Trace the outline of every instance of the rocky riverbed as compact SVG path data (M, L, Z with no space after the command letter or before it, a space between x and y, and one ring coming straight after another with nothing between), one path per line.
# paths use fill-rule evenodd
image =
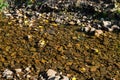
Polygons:
M68 76L66 77L71 78L75 77L79 80L97 80L99 79L104 80L102 79L119 80L120 78L120 70L119 72L120 66L120 34L119 32L115 33L106 31L101 31L103 32L96 36L92 35L89 35L83 32L79 31L80 26L76 26L70 25L72 26L59 25L54 22L50 22L47 20L42 19L35 21L35 26L28 26L27 22L26 21L24 26L20 26L18 22L15 21L15 19L8 19L1 17L0 24L1 22L0 33L0 67L1 79L6 79L7 75L8 74L5 74L6 69L11 71L13 77L11 78L18 79L25 79L29 78L30 80L34 78L34 80L39 79L40 77L40 73L47 70L52 69L58 72L58 73L62 72L64 76ZM17 71L21 71L19 75L16 75ZM25 68L29 68L30 72L25 70L27 69Z
M93 13L86 15L86 13L73 11L62 11L58 12L52 11L47 12L45 11L41 12L34 10L30 6L27 8L24 7L20 8L10 8L3 11L0 15L0 79L4 80L8 79L17 80L119 80L120 78L120 28L119 15L115 13L111 12L106 16L102 13L95 12L97 13L97 15ZM89 10L89 12L94 12L94 7L89 8L91 9L85 8L86 11ZM52 7L48 5L49 9ZM109 9L108 10L109 13Z

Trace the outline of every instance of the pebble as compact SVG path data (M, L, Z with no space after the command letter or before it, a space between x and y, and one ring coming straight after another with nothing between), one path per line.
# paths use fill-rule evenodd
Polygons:
M4 13L6 17L11 17L13 15L9 13Z
M67 47L71 48L72 46L72 44L70 43L68 43Z
M64 21L59 18L58 18L54 21L58 23L64 23L62 22Z
M103 21L103 26L106 27L110 26L112 24L111 21Z
M110 27L112 28L110 29L115 30L119 30L120 28L118 25L114 25Z
M90 32L94 32L96 29L92 27L90 30Z
M45 45L45 40L43 39L41 39L38 44L40 47L44 47Z
M60 76L56 76L52 77L49 77L48 80L59 80L60 78Z
M40 74L40 80L68 80L70 79L66 76L62 75L62 73L59 73L51 69L50 69L44 74L46 74L46 78L45 75ZM48 77L47 78L47 76L48 76Z
M30 49L31 52L35 52L36 50L36 48L32 47Z
M29 75L25 76L29 79L31 78L31 75L27 74Z
M75 25L75 22L74 21L70 21L69 24L71 25Z
M64 78L61 80L68 80L70 79L66 76L61 76Z
M30 39L32 38L32 35L27 35L29 40Z
M80 25L81 25L81 21L78 19L77 20L77 24Z
M103 35L103 31L101 30L95 30L95 36L99 37L102 33Z
M109 32L112 32L114 30L111 28L107 28Z
M86 72L86 68L83 67L78 70L82 73Z
M13 72L11 70L7 69L5 69L3 73L3 77L5 77L7 79L13 79Z
M79 38L75 36L72 37L73 40L77 40Z
M91 68L90 66L90 71L93 72L95 72L97 70L98 66L92 66Z
M50 68L47 72L47 75L53 77L57 74L57 72L51 69Z
M18 68L19 69L15 69L16 73L18 73L22 72L22 69Z
M84 28L85 32L89 32L90 31L90 27L86 27Z
M30 72L30 66L28 67L27 67L24 69L28 72Z

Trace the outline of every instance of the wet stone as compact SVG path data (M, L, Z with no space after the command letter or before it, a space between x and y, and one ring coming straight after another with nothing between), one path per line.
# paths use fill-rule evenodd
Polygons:
M63 47L61 45L58 49L58 51L63 52Z
M90 69L91 72L95 72L96 71L98 67L96 66L91 66Z
M6 51L9 51L11 47L9 46L7 46L6 49Z
M77 37L75 36L73 36L72 39L77 40Z
M68 43L67 47L72 47L72 44L70 43Z
M31 46L30 51L35 52L36 50L36 48L32 47Z

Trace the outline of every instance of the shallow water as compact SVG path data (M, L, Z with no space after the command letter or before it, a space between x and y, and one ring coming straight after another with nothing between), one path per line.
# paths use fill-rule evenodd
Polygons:
M99 36L99 37L91 35L91 36L82 32L77 31L77 29L81 26L53 26L51 27L49 26L53 24L51 23L44 23L43 21L43 24L39 23L39 26L43 26L44 27L39 27L37 26L33 27L23 26L25 27L20 27L16 22L6 19L0 18L0 70L0 75L6 68L10 69L23 68L23 69L28 66L32 66L34 68L30 71L33 72L29 74L33 75L37 75L42 71L50 69L53 69L60 72L64 72L62 73L66 75L68 74L72 76L69 77L71 77L75 76L78 80L89 80L93 79L100 80L108 80L106 79L114 80L112 79L119 80L120 78L120 33L115 33L104 31L104 33Z

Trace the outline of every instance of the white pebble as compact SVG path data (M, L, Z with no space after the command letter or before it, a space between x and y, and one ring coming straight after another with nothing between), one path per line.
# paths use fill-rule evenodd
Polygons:
M59 76L55 76L55 79L53 80L60 80L61 77Z
M29 72L30 70L30 66L26 68L24 69Z
M106 27L110 26L112 24L111 21L103 21L103 26Z
M22 69L15 69L16 73L18 73L22 72Z
M84 30L85 28L85 32L86 32L90 31L90 27L85 27Z
M68 80L70 79L66 76L61 76L64 78L60 80Z
M81 24L81 21L79 20L77 20L77 24Z
M120 29L120 27L116 25L114 25L110 28L115 29Z
M25 76L28 78L31 78L31 76L29 75Z
M75 22L74 21L70 21L69 24L71 25L75 25Z
M95 28L91 28L90 31L90 32L94 32L96 29Z
M113 28L108 28L108 31L112 32L113 30Z
M13 77L13 72L11 70L7 69L5 69L3 73L3 77L6 77L8 79L12 79Z
M57 72L51 69L50 68L47 72L47 75L53 77L57 74Z

